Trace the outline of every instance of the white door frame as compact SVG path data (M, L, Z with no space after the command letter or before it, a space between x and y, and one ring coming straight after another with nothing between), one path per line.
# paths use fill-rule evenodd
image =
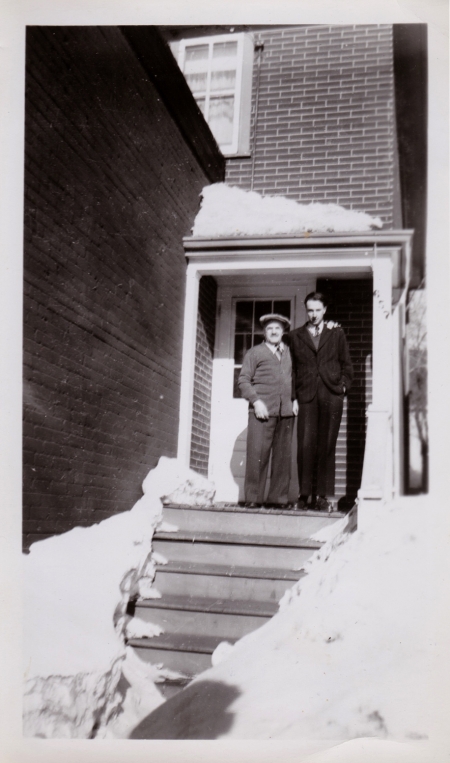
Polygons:
M199 281L202 276L239 276L265 273L270 276L283 275L287 273L314 274L314 278L359 273L373 275L373 401L369 411L362 485L359 495L361 503L385 501L398 489L401 467L402 449L398 442L401 433L392 431L393 423L399 420L398 399L394 386L399 377L399 351L393 347L394 336L399 337L392 318L392 300L393 288L400 290L403 300L408 282L412 231L400 231L381 234L317 237L310 249L306 240L283 240L284 248L278 248L279 240L262 241L207 241L188 239L186 248L189 261L187 269L181 383L178 458L189 467L190 458Z

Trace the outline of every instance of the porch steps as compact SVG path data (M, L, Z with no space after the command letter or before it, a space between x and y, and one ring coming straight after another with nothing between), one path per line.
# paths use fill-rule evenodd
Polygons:
M311 535L345 515L337 512L331 514L309 511L250 509L235 506L200 508L165 506L162 521L178 527L176 532L159 531L154 535L153 548L168 560L167 564L157 566L154 586L162 594L160 599L139 599L134 604L134 614L143 620L161 626L165 632L158 637L130 639L128 643L133 646L141 659L181 673L181 677L159 685L165 696L170 696L185 686L193 677L211 666L211 655L221 641L234 642L267 622L277 612L279 599L302 575L302 565L322 544L311 539Z
M294 569L298 568L319 546L308 539L300 541L293 538L276 536L239 535L227 533L200 533L180 531L175 537L167 538L168 534L159 533L154 542L154 550L174 562L194 562L201 560L203 564L217 564L248 567L264 567Z
M292 510L233 507L226 506L220 507L196 508L165 506L163 517L164 521L177 526L180 532L187 531L202 532L217 532L230 533L235 536L245 534L282 536L306 539L323 527L328 526L330 520L344 516L338 512L333 512L329 515L325 513L312 510Z

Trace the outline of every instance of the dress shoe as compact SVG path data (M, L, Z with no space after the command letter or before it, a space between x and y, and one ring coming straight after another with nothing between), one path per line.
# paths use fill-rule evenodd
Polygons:
M246 509L247 508L253 509L260 508L260 504L259 504L256 502L246 502L245 505Z
M333 508L332 504L325 498L320 496L318 496L316 500L315 507L316 511L326 511L330 514L332 512Z
M306 510L309 508L306 500L302 499L299 499L297 503L295 504L295 508L298 510Z

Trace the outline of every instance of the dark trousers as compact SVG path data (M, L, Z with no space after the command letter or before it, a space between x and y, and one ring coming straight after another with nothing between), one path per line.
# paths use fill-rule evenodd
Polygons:
M317 392L313 400L307 403L299 403L299 410L297 427L298 445L297 453L299 488L300 494L307 496L312 494L313 472L317 465L317 480L316 493L321 496L334 496L335 486L335 455L336 445L343 409L343 396L337 395L328 390L324 383L319 379Z
M270 486L267 502L274 503L287 503L290 479L291 448L293 417L271 417L266 421L261 421L257 419L253 411L249 411L249 418L247 440L247 454L245 480L245 502L263 503L269 461L272 450L272 460Z

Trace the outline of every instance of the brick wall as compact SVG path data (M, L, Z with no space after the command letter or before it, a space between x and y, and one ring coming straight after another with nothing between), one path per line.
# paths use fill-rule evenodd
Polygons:
M194 376L193 411L192 428L190 467L203 474L208 476L209 447L210 443L211 395L212 376L215 336L217 296L217 285L215 279L210 276L203 276L200 281L199 288L199 299Z
M178 429L185 267L182 237L188 234L198 208L200 189L209 182L152 83L119 30L113 27L30 28L27 32L24 359L24 530L28 541L80 525L88 525L131 507L141 493L142 480L161 455L175 456Z
M339 503L348 509L352 506L361 482L365 443L366 421L366 409L372 398L372 380L371 371L372 349L372 279L345 280L317 279L317 290L328 295L330 302L327 312L327 317L339 321L344 329L348 342L354 369L354 381L347 397L347 403L338 440L336 460L336 493L345 496Z
M395 167L396 149L394 119L392 25L359 25L355 26L312 26L262 30L254 34L264 42L262 57L256 136L254 190L267 194L284 195L301 202L331 202L380 216L387 228L400 223L393 218L398 204L395 198L399 193ZM226 182L248 190L251 184L251 158L227 159ZM255 128L255 94L257 70L255 53L252 105L252 142Z

